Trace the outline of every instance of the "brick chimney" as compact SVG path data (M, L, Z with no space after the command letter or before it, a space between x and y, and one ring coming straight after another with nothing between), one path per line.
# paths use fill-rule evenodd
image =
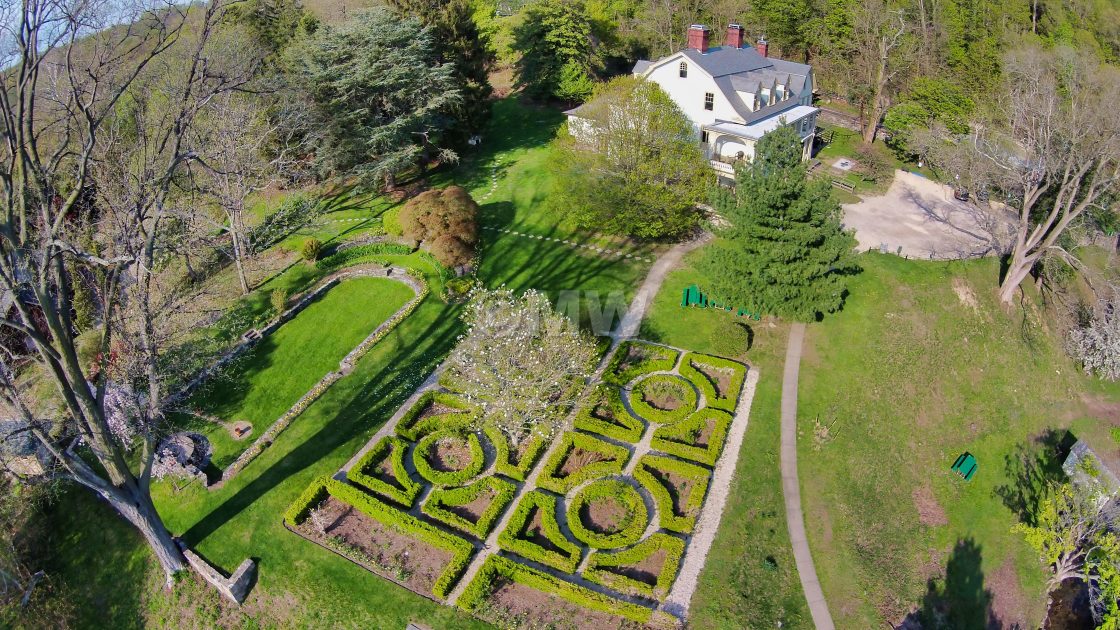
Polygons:
M688 28L688 37L687 42L688 48L695 49L702 53L707 53L709 48L710 32L708 27L704 25L694 24Z
M759 54L764 57L768 57L768 43L764 35L757 40L756 44L756 48Z
M734 48L742 48L744 43L744 31L742 26L736 23L732 23L727 26L727 29L724 44L725 47Z

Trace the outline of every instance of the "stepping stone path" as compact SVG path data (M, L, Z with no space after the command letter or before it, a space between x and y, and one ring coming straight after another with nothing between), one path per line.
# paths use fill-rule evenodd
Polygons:
M608 256L631 259L644 262L652 263L656 260L651 257L638 255L587 244L582 244L570 240L531 234L508 229L504 229L490 226L483 226L482 229L517 236L524 238L549 241L567 245L573 248L588 250Z

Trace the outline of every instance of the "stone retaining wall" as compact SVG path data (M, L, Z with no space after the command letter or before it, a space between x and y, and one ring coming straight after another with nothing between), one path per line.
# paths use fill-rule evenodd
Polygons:
M255 572L256 564L251 558L246 558L229 578L225 577L221 572L179 541L180 547L189 566L207 582L229 600L239 605L244 601L250 589Z

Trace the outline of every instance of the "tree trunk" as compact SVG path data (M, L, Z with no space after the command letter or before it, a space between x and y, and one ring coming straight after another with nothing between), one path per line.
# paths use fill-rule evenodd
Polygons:
M234 260L242 295L247 295L250 291L249 285L244 267L243 257L244 255L239 230L235 230L231 232L232 237Z
M174 575L185 568L183 554L164 525L149 495L139 491L133 492L121 487L118 494L100 493L115 509L139 531L156 557L165 573L169 588Z
M863 143L868 146L874 142L879 122L882 115L882 109L880 101L881 95L881 88L877 87L875 95L869 105L869 111L862 136Z
M1024 256L1020 252L1018 247L1012 254L1012 258L1000 287L999 294L1000 301L1006 305L1011 305L1015 296L1016 291L1023 280L1027 277L1039 257L1035 254Z

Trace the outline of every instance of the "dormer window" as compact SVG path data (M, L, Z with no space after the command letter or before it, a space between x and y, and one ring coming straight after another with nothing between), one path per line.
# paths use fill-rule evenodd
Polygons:
M704 109L710 111L714 109L714 93L705 93L704 102Z
M679 65L679 74L680 78L687 78L688 72L688 68L687 63L681 62Z

